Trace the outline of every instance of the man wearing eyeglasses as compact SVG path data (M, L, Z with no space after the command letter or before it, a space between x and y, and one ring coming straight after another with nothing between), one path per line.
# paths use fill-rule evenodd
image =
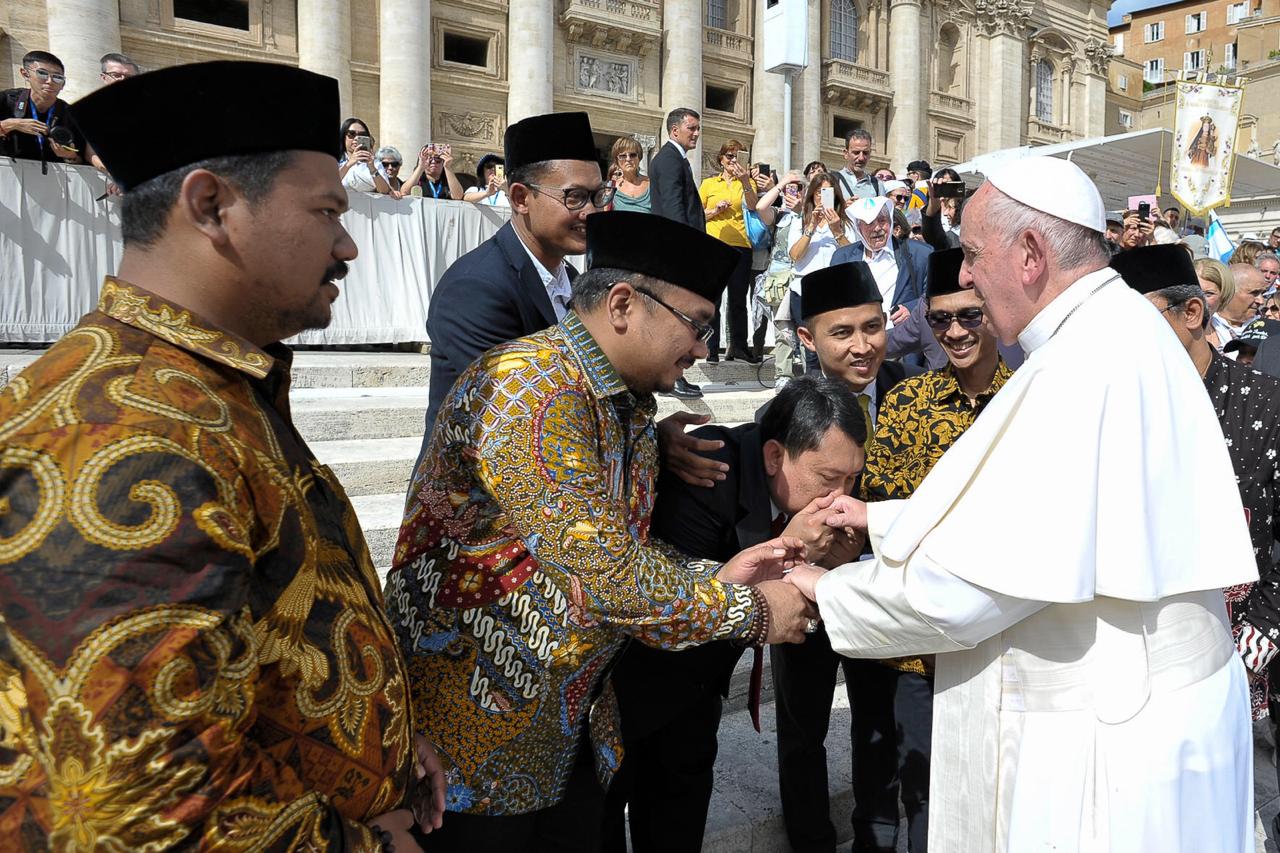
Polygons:
M388 612L407 660L414 725L435 737L449 784L447 812L432 840L432 851L598 851L606 790L622 759L617 705L608 674L629 639L668 650L733 639L745 646L800 640L811 621L808 604L781 576L806 554L801 539L772 536L721 561L696 559L650 536L658 464L654 393L670 388L686 367L706 355L710 321L738 254L704 233L650 214L616 211L586 218L587 252L593 266L573 283L573 307L554 327L493 348L462 373L443 403L429 450L416 469L387 587Z
M586 252L586 218L608 206L614 190L602 182L598 154L586 112L537 115L508 126L504 141L512 219L491 238L452 264L432 294L428 312L427 331L431 346L431 375L423 450L429 445L437 411L456 379L484 350L554 325L566 315L576 271L564 258Z
M1012 374L1001 358L980 297L973 290L960 288L959 275L964 253L958 248L935 252L930 256L925 315L929 328L949 361L944 367L902 380L883 398L874 439L869 445L863 489L868 501L907 499L952 445L971 425ZM877 764L867 770L888 770L879 784L900 797L906 814L910 850L926 851L933 694L933 656L882 660L885 689L871 694L885 702L873 718L882 722L881 738L890 750L896 748L896 764ZM885 835L882 846L893 850L896 839Z
M23 57L20 72L29 87L10 89L0 93L0 153L16 158L45 161L57 159L72 163L82 162L82 153L85 149L83 135L67 117L68 104L58 97L66 82L64 65L55 55L44 51L30 51Z

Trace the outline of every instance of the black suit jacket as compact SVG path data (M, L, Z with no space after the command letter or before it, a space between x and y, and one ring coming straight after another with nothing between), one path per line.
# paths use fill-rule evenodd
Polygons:
M511 225L507 223L494 236L456 261L446 272L432 294L428 310L427 331L430 343L431 367L423 453L429 443L438 409L460 374L482 353L495 346L542 330L557 322L550 298L534 265ZM576 270L569 266L568 274L571 281L577 276Z
M651 188L651 209L653 213L685 224L702 231L706 229L706 219L697 186L688 160L677 151L675 143L666 142L650 162L649 173Z
M652 535L695 557L725 562L741 550L771 538L772 516L758 427L755 423L729 428L713 424L693 431L700 439L724 441L723 448L709 455L730 466L725 479L708 488L690 485L665 471L660 475L651 525ZM712 689L727 694L730 677L743 649L725 640L681 651L662 651L633 641L620 659L612 677L619 701L624 735L635 738L656 731L676 716L687 704Z

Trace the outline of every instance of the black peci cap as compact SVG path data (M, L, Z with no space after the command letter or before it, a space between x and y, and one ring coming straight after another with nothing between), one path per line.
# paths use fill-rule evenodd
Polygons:
M158 176L206 159L294 150L315 151L335 157L340 148L339 90L336 79L277 63L220 61L176 66L146 73L100 88L70 106L70 115L116 182L126 191ZM270 92L266 97L247 97L248 92Z
M1185 285L1198 285L1198 279L1191 256L1185 246L1175 243L1141 247L1120 252L1111 259L1110 266L1119 273L1130 287L1142 294L1148 294L1170 287Z
M806 275L801 279L801 318L806 320L819 314L838 309L868 304L882 304L883 298L869 266L864 262L857 261L833 265Z
M588 269L610 268L643 274L691 291L717 304L739 259L738 251L702 231L654 214L628 211L611 211L591 215L586 218Z
M577 160L596 163L599 159L587 112L566 112L532 116L509 126L504 137L505 167L508 174L533 163L558 160Z
M963 262L963 250L959 248L931 252L928 259L928 278L926 288L927 299L962 291L959 281L960 270Z

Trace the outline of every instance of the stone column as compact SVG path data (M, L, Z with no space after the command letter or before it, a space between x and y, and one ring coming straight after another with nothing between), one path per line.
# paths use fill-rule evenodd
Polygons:
M977 155L1021 145L1025 127L1024 110L1029 90L1026 73L1027 66L1024 56L1025 31L1031 10L1031 0L976 0L976 22L986 44L986 65L988 80L979 90L979 102L977 106L979 141Z
M379 19L379 59L380 63L379 120L381 143L398 148L408 164L416 162L416 155L421 146L431 141L431 0L381 0Z
M822 141L826 132L822 96L822 65L827 55L822 39L822 2L818 0L808 0L808 54L809 64L800 76L802 84L799 88L799 98L793 98L793 106L797 109L793 119L793 128L798 144L798 150L792 162L802 169L807 163L821 158ZM827 163L833 170L843 165Z
M663 12L661 100L664 117L674 109L683 107L702 112L704 92L702 54L704 45L703 9L699 0L665 0ZM698 147L688 153L689 161L696 181L701 179L702 146L700 141ZM659 138L665 143L669 136L664 125Z
M351 40L351 0L297 0L299 67L337 79L339 85L342 118L350 117L352 111Z
M48 39L48 49L65 63L67 82L59 97L71 103L101 86L99 59L104 53L121 51L121 40L119 22L119 8L117 0L47 0L46 6Z
M782 107L784 102L784 75L777 73L770 73L764 70L764 40L763 27L765 0L755 0L756 37L754 41L755 61L753 80L752 122L756 129L752 150L753 161L770 163L778 172L782 169L784 148Z
M555 27L554 0L511 0L509 8L508 69L509 85L507 125L531 116L553 112L553 62Z
M1110 57L1110 45L1100 39L1092 39L1084 45L1085 59L1077 65L1077 87L1083 84L1080 95L1081 101L1076 113L1079 130L1087 137L1101 136L1105 134L1106 94Z
M921 42L921 13L920 0L890 0L890 22L889 67L894 94L893 104L890 110L889 137L886 150L891 166L896 171L920 155L922 122L927 106L921 84L921 71L923 54Z

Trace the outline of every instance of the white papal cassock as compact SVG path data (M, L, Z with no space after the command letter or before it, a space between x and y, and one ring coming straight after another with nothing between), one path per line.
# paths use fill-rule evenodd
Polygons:
M1109 269L1085 275L1038 314L1018 338L1029 358L908 500L868 505L868 528L876 559L839 567L818 583L818 604L834 649L847 656L877 658L937 652L929 826L930 851L1149 851L1197 853L1253 851L1252 747L1246 674L1231 638L1220 588L1257 579L1245 518L1219 424L1193 365L1163 317Z

